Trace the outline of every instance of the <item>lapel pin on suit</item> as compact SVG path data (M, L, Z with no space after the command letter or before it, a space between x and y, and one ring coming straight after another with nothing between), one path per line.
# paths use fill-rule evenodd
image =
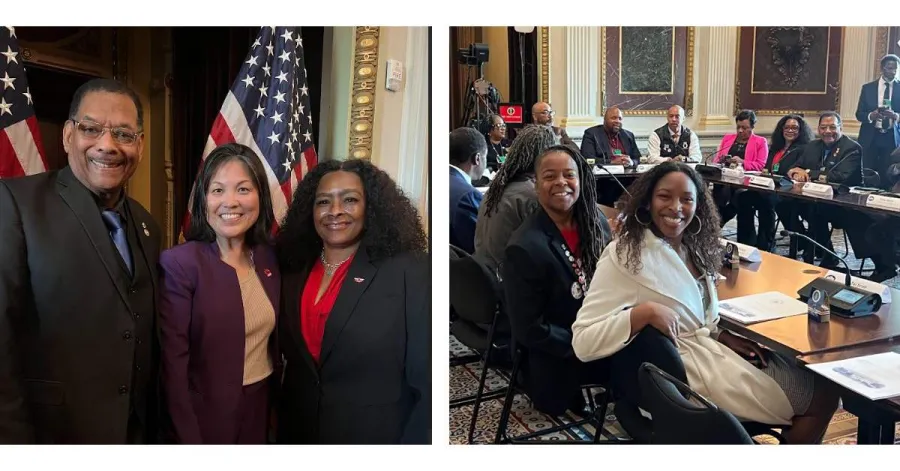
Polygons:
M267 278L272 276L272 272L268 269L264 269L263 271Z
M363 278L355 277L354 280L357 283L361 283L366 280L363 279Z
M149 237L150 235L150 233L145 222L142 222L142 226L145 236Z

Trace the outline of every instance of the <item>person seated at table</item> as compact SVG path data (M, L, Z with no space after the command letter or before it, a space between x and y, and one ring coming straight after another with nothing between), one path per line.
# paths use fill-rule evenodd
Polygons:
M737 214L737 239L739 243L753 246L765 251L771 251L774 246L775 226L775 207L779 198L773 193L757 191L745 191L735 195ZM779 119L771 138L772 145L769 149L768 156L763 171L775 176L785 176L788 170L801 156L805 147L813 138L812 130L800 115L789 114ZM795 216L794 220L783 219L782 223L787 230L798 231L803 227ZM755 222L755 215L759 222L759 232L757 233Z
M485 136L488 148L487 155L487 167L492 172L496 172L506 157L509 143L506 137L507 126L502 117L497 114L491 114L483 123L484 129L481 130Z
M571 325L592 279L590 271L611 239L609 224L596 205L596 188L591 168L575 149L565 145L556 145L545 150L535 161L535 189L539 206L513 234L505 252L505 261L501 267L505 299L515 341L525 353L521 367L523 387L537 410L553 416L562 415L567 409L580 413L584 406L580 385L594 383L605 384L609 376L606 362L581 363L573 352Z
M523 128L510 147L508 158L493 179L478 212L475 230L475 257L485 264L492 272L499 275L498 271L503 259L503 254L512 234L539 206L535 189L534 163L537 157L550 147L561 143L550 127L542 125L528 125Z
M797 182L810 182L840 184L849 186L858 185L862 182L862 147L855 141L842 133L842 121L839 113L829 111L819 115L818 132L821 138L812 141L804 147L802 155L788 170L788 177ZM865 228L853 223L858 217L852 214L856 210L847 210L834 206L825 207L821 204L794 200L775 207L782 219L787 221L794 210L809 226L808 235L831 251L833 247L828 226L829 222L844 228L854 247L866 251L865 247L859 246L864 240ZM814 245L805 240L799 240L799 244L804 247L803 259L807 263L814 264ZM834 255L824 253L820 267L830 269L841 266Z
M580 148L582 156L586 159L595 159L597 164L613 164L628 167L636 166L640 161L641 155L633 133L623 128L623 115L618 106L612 106L606 110L604 117L603 124L588 128L584 133Z
M693 162L699 162L702 158L699 139L691 130L683 125L684 117L684 109L680 106L674 105L667 110L667 124L653 131L648 137L648 163L655 164L671 160Z
M746 171L762 171L767 159L768 149L768 141L763 137L755 134L754 130L757 118L753 110L744 110L735 115L736 133L726 134L720 143L714 159L714 163L736 167L741 167ZM737 214L736 205L734 199L736 194L744 191L721 185L716 185L713 192L713 197L721 216L720 224L723 226Z
M470 127L462 127L450 132L450 148L449 152L450 170L450 181L449 185L450 199L450 243L464 250L471 255L474 251L474 236L478 210L483 198L482 193L473 186L472 182L480 179L486 168L487 143L479 131Z
M837 407L838 397L827 382L788 358L719 327L716 275L722 264L718 215L706 186L697 171L682 163L667 162L659 165L643 175L631 186L625 221L619 235L603 252L592 279L604 281L591 284L574 324L572 342L576 355L585 362L612 357L613 361L624 362L631 356L647 355L645 351L630 347L638 338L649 333L666 336L677 349L681 367L669 360L656 366L685 382L698 393L741 420L791 426L785 435L788 443L819 443ZM625 374L636 377L640 363L635 361Z

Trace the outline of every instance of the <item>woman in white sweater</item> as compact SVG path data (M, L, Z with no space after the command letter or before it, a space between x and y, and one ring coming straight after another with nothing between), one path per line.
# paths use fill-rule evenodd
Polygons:
M657 365L684 380L697 392L742 420L777 425L791 425L785 437L789 443L820 443L837 405L838 397L833 387L794 361L720 328L715 278L723 260L719 246L719 219L714 203L699 174L684 164L669 162L659 165L636 181L630 189L632 195L625 209L626 216L618 238L602 253L591 285L573 326L573 349L582 362L611 357L615 374L623 370L635 385L639 363L653 353L633 346L634 341L655 330L672 339L684 368Z

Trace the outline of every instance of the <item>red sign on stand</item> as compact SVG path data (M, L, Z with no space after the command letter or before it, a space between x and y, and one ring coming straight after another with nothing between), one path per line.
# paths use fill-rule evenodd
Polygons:
M523 124L523 106L518 104L499 104L499 114L507 124Z

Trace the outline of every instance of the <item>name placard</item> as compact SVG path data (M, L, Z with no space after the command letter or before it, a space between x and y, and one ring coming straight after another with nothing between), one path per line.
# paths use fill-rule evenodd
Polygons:
M625 169L623 165L607 164L601 166L610 172L610 173L615 174L625 174ZM594 173L598 173L602 174L606 172L599 168L596 168Z
M805 182L802 188L802 192L805 193L823 197L833 197L833 188L829 185L810 182Z
M736 168L722 167L722 176L731 178L742 179L744 176L744 170L741 168Z
M874 194L867 195L866 206L895 211L900 211L900 198L891 197Z
M773 190L775 189L775 184L773 179L768 177L758 176L753 175L749 177L749 184L755 186L766 188Z
M761 254L758 248L740 243L730 241L720 237L720 245L724 248L726 248L728 244L733 244L737 247L738 255L742 260L752 263L761 262L762 260Z
M643 173L648 171L657 165L658 164L639 164L637 167L636 171L639 173Z

